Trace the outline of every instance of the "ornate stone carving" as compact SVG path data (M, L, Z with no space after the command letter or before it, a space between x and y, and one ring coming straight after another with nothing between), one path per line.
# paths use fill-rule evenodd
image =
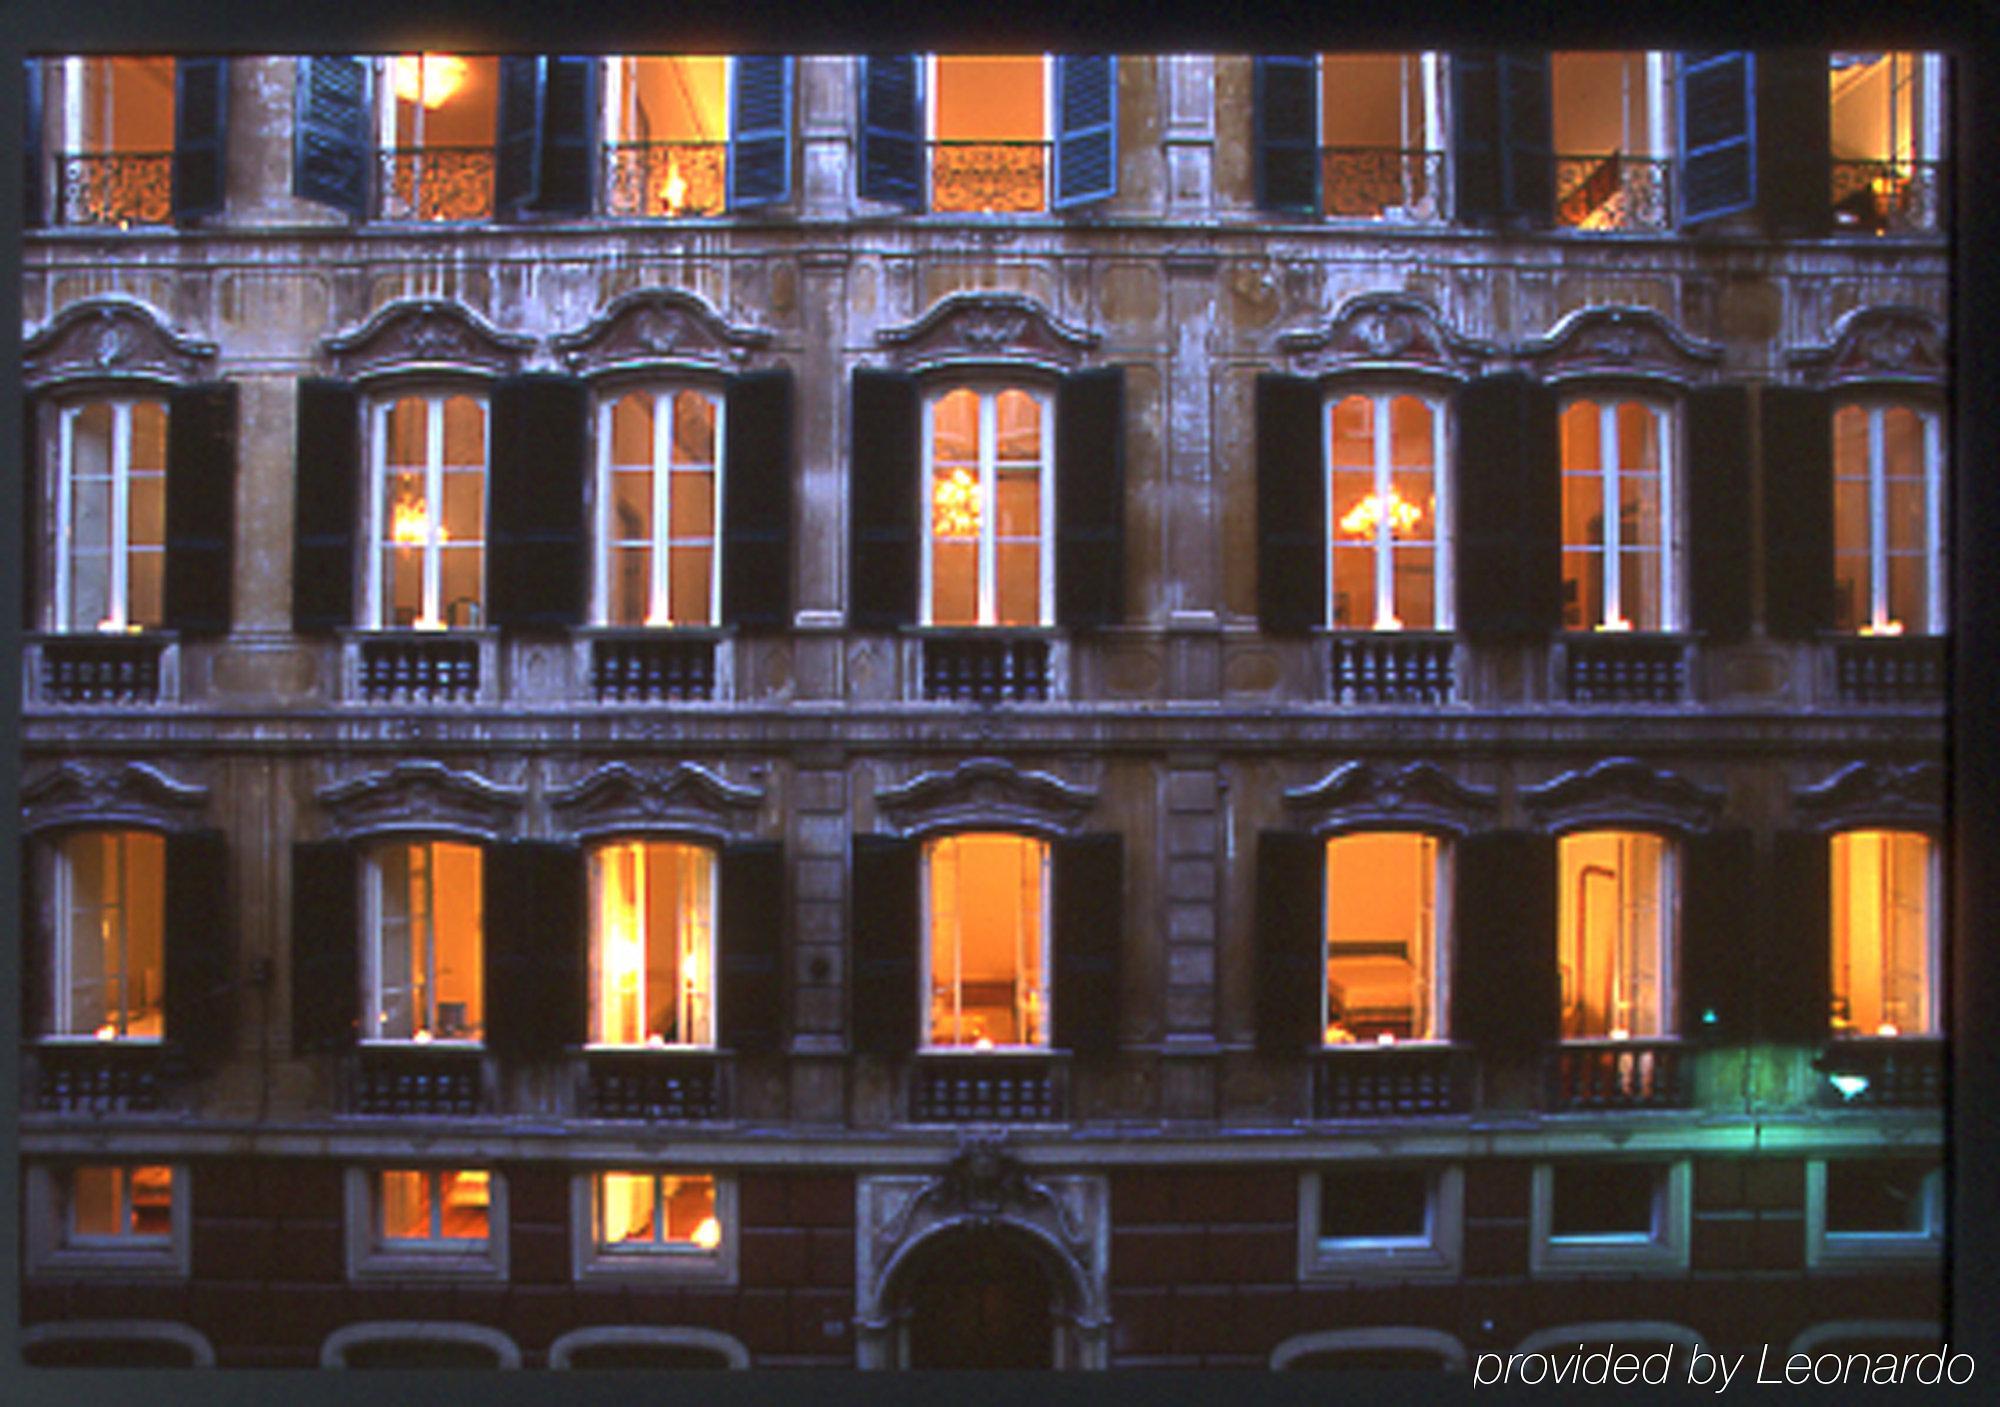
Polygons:
M441 298L404 299L384 306L357 329L325 338L323 344L337 373L358 380L409 372L480 373L497 376L516 373L534 344L531 337L500 332L459 304Z
M1547 830L1568 830L1587 825L1640 826L1686 833L1703 833L1713 825L1725 801L1721 793L1695 784L1676 773L1653 768L1630 757L1613 757L1584 768L1567 771L1539 785L1521 789L1522 807L1536 824Z
M1324 327L1283 333L1277 342L1293 370L1304 375L1324 375L1363 370L1429 371L1462 377L1475 375L1499 354L1493 344L1463 336L1445 323L1438 311L1426 300L1404 293L1380 292L1359 295L1348 300Z
M1633 306L1583 308L1566 315L1547 336L1523 344L1519 359L1544 381L1578 377L1645 376L1692 384L1711 379L1721 367L1722 347L1693 338L1653 309Z
M1011 828L1056 835L1073 833L1096 801L1096 790L1067 783L1046 772L1024 771L1010 761L989 756L964 761L949 771L930 771L900 785L877 789L876 809L888 829L903 835L972 828Z
M199 824L209 798L209 788L177 780L152 765L133 761L118 765L66 761L24 782L21 791L21 814L24 833L65 826L130 826L173 832L193 829Z
M560 361L569 369L585 376L617 372L689 368L722 371L741 370L753 350L766 346L772 339L770 331L730 325L707 301L681 290L639 289L614 299L583 331L554 338L552 344Z
M200 379L204 364L217 355L217 345L175 332L147 306L127 296L104 296L69 305L54 316L46 326L27 340L23 350L23 381L30 389L62 381L140 378L155 381L190 382Z
M961 292L946 296L912 324L879 330L876 340L890 350L892 364L902 370L924 370L963 365L1028 364L1063 371L1079 366L1085 353L1100 342L1097 334L1059 322L1037 300L1017 293Z
M1285 805L1316 834L1366 826L1394 825L1415 830L1442 831L1461 835L1480 827L1497 812L1497 797L1493 789L1468 787L1428 761L1419 761L1392 768L1357 760L1332 769L1321 781L1284 792Z
M1817 829L1831 830L1874 826L1931 829L1941 826L1944 816L1944 770L1941 763L1928 761L1900 766L1881 762L1853 762L1819 783L1798 790L1794 796L1795 809Z
M524 788L497 784L469 771L454 771L435 760L416 759L399 762L394 767L325 786L316 795L328 815L328 838L400 833L447 833L494 841L517 836L525 799Z
M1891 305L1855 309L1839 319L1830 344L1793 350L1787 359L1811 385L1837 385L1867 382L1943 386L1947 373L1944 324L1935 315L1911 306Z
M764 790L731 782L710 769L684 761L668 769L641 771L621 762L606 763L550 797L550 809L559 833L580 836L655 831L691 832L723 839L751 835L764 799Z

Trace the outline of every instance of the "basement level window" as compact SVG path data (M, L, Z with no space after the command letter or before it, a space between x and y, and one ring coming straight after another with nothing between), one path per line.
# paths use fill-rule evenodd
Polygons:
M704 1283L733 1283L736 1272L737 1218L735 1180L711 1172L622 1169L584 1175L573 1179L575 1274L580 1281L690 1281Z
M1301 1275L1319 1279L1394 1278L1456 1275L1460 1259L1463 1174L1458 1167L1332 1165L1301 1177Z
M432 1167L349 1169L347 1187L349 1273L354 1279L505 1278L507 1210L505 1180L489 1169Z
M1684 1270L1687 1264L1690 1176L1688 1163L1591 1161L1537 1165L1533 1183L1531 1266L1536 1275L1598 1270L1610 1272Z
M1876 1264L1887 1262L1933 1262L1942 1250L1945 1229L1943 1171L1937 1156L1929 1153L1898 1157L1860 1157L1807 1163L1806 1228L1809 1266Z

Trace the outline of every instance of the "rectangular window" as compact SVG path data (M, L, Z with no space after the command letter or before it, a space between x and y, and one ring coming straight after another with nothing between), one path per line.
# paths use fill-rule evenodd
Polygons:
M161 1164L112 1163L56 1165L33 1163L24 1166L24 1270L31 1276L106 1279L185 1277L189 1267L188 1188L186 1168Z
M714 1254L722 1242L722 1228L716 1213L716 1184L713 1175L665 1175L642 1172L607 1172L595 1177L595 1243L601 1254Z
M373 618L379 627L429 629L481 626L485 619L485 549L487 510L488 430L486 404L471 395L435 393L404 396L374 405L372 447L378 491L371 496L374 517L371 592L379 604Z
M1558 844L1561 1011L1561 1031L1565 1039L1618 1039L1659 1037L1670 1033L1669 942L1676 906L1669 844L1660 837L1643 833L1600 831L1564 835Z
M1834 501L1836 629L1868 635L1939 634L1944 632L1943 479L1943 429L1940 417L1905 405L1839 406L1834 417Z
M165 842L160 835L142 831L78 831L62 839L57 870L61 939L56 946L53 1035L113 1040L133 1038L159 1039L164 1033L164 894Z
M1440 54L1411 52L1375 54L1322 54L1319 59L1319 104L1321 186L1324 214L1338 218L1401 221L1432 220L1442 217L1443 157Z
M1808 1266L1881 1264L1892 1263L1934 1264L1943 1247L1945 1227L1943 1171L1937 1156L1920 1154L1915 1156L1813 1160L1806 1163L1806 1230Z
M483 1036L483 853L478 845L438 840L380 844L368 853L370 937L364 948L364 1038L425 1043L435 1040L477 1041Z
M1664 229L1672 218L1667 178L1670 165L1667 54L1660 52L1561 52L1551 55L1550 77L1558 225L1588 230Z
M1448 1277L1458 1275L1462 1247L1463 1173L1459 1167L1385 1166L1370 1164L1329 1166L1301 1176L1301 1276L1307 1279Z
M1536 1275L1584 1272L1684 1272L1688 1263L1691 1168L1689 1163L1597 1161L1536 1165L1532 1185L1530 1268Z
M421 1244L485 1242L490 1232L490 1175L485 1171L432 1169L386 1170L379 1173L379 1236L384 1245L405 1246Z
M172 57L72 57L62 60L60 112L56 119L61 136L59 219L65 224L131 226L169 223L173 214L173 152L175 144L176 62Z
M1052 623L1054 498L1047 476L1052 457L1053 417L1046 397L1012 387L998 390L957 389L926 402L924 435L930 496L922 595L925 625L1044 626Z
M1049 140L1047 61L1043 56L934 56L927 65L930 95L932 210L938 212L1030 213L1048 209Z
M1325 869L1326 960L1324 1038L1327 1046L1439 1039L1443 1032L1444 997L1438 971L1439 910L1442 903L1438 841L1430 836L1406 833L1366 833L1335 837L1327 842Z
M1680 628L1677 571L1670 526L1676 489L1671 448L1671 423L1666 409L1636 401L1576 400L1564 407L1560 419L1562 555L1564 626L1570 630L1669 631Z
M717 625L720 619L720 517L723 408L721 397L691 389L633 391L600 406L600 622L613 626Z
M100 1244L132 1245L169 1243L173 1229L173 1171L165 1165L111 1166L80 1166L71 1170L67 1192L66 1242L71 1245Z
M1330 619L1334 629L1449 629L1449 592L1440 588L1446 534L1438 486L1442 418L1437 404L1412 394L1349 394L1328 406L1326 462L1329 468Z
M168 409L163 399L89 401L62 407L59 417L60 482L57 526L56 627L67 632L120 632L160 626L164 622L165 527Z
M591 852L592 966L590 1040L596 1044L713 1046L714 1040L715 852L704 845L631 840L600 845Z
M1049 847L1044 841L1016 835L971 833L932 840L924 844L924 891L930 933L925 980L930 1002L925 1044L934 1049L1046 1048L1049 1041Z
M1829 63L1829 108L1833 214L1836 227L1877 234L1934 231L1939 228L1938 183L1945 129L1942 57L1933 53L1877 52L1832 52Z
M348 1274L353 1280L395 1283L431 1278L504 1280L506 1274L508 1213L506 1179L488 1168L428 1167L348 1168L345 1189Z
M605 60L605 210L613 216L672 217L721 214L726 207L729 140L730 59L722 56L692 57L620 57Z
M1646 1241L1655 1236L1664 1169L1650 1165L1557 1165L1553 1170L1553 1196L1550 1234L1555 1240L1612 1241Z
M492 57L416 54L386 58L377 84L377 119L382 155L381 213L386 220L461 221L490 219L494 208L495 141L499 86L499 59Z
M1939 889L1936 854L1929 837L1914 832L1856 831L1834 835L1831 840L1832 912L1832 1027L1834 1034L1867 1036L1930 1035L1940 1030L1936 1002L1939 937L1936 897Z

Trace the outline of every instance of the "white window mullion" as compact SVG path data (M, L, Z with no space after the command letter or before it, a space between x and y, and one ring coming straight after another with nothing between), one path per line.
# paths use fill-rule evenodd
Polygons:
M364 869L364 906L366 934L363 947L362 986L364 999L367 1003L363 1024L364 1038L377 1039L382 1038L383 1006L382 978L383 912L385 894L379 850L370 855Z
M1374 627L1379 630L1399 628L1400 624L1393 594L1394 586L1392 555L1393 510L1391 467L1393 455L1389 395L1377 395L1371 399L1374 411L1373 478L1376 507L1374 566L1376 605Z
M1433 630L1448 631L1454 627L1455 564L1451 558L1453 485L1447 485L1448 428L1442 402L1426 401L1430 422L1430 460L1432 500L1435 506L1431 539L1432 563Z
M674 399L671 392L655 392L654 399L651 492L653 528L649 545L649 601L646 625L663 626L672 622L671 581L668 544L671 539L671 451L673 431Z
M1889 624L1888 578L1888 521L1886 479L1884 412L1879 406L1868 410L1868 459L1870 618L1871 631L1880 632Z
M936 509L938 467L935 436L935 423L938 400L932 396L923 400L921 408L922 464L918 511L922 550L919 554L919 622L926 626L935 624L934 599L934 558L937 546Z
M978 619L981 625L993 625L997 619L996 550L997 520L997 397L982 393L978 398L978 419L979 535L977 541L978 596Z
M442 592L442 544L444 540L443 513L444 397L427 397L426 529L423 566L423 617L435 628L444 628Z
M1924 471L1926 519L1924 545L1927 591L1928 619L1922 624L1930 633L1941 634L1945 632L1947 572L1944 557L1944 444L1941 419L1932 413L1922 416L1924 436Z
M57 554L54 589L54 617L51 623L58 630L70 630L73 626L70 615L72 579L76 569L76 545L72 536L72 503L75 492L76 465L74 444L76 420L81 412L78 407L64 407L58 421L58 438L59 470L57 486L56 527L57 541L61 549Z
M1677 507L1681 500L1679 482L1681 460L1678 444L1673 434L1676 425L1665 410L1651 409L1655 441L1659 448L1659 466L1657 486L1658 519L1657 526L1660 557L1660 580L1659 629L1676 630L1681 628L1684 617L1681 606L1680 559L1682 526L1686 516Z
M616 482L614 434L615 402L601 400L597 407L595 531L592 535L592 623L601 626L610 624L612 604L611 563L616 557L609 541L613 524L613 502Z
M1606 403L1600 409L1600 443L1601 447L1603 548L1602 562L1604 601L1603 625L1609 628L1624 628L1620 558L1622 546L1619 464L1622 447L1619 441L1615 403Z
M111 476L111 558L109 566L109 588L106 620L99 622L100 629L123 630L128 623L129 551L129 470L131 450L131 403L121 402L113 406L113 443L109 468Z
M1647 156L1654 161L1666 160L1671 150L1667 134L1668 56L1664 51L1646 51Z
M711 494L709 626L719 626L722 600L723 531L727 485L724 471L727 431L726 402L722 396L709 398L714 433L711 448L710 481L713 487Z
M1045 627L1054 624L1055 564L1056 551L1055 530L1055 474L1060 471L1054 462L1054 420L1052 399L1036 395L1035 400L1040 431L1039 462L1037 469L1037 500L1040 512L1037 560L1039 568L1038 621Z

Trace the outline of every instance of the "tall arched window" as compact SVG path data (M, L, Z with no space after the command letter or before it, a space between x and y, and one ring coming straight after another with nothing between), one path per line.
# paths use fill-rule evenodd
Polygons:
M1448 580L1446 502L1440 478L1444 461L1443 416L1436 400L1405 392L1352 392L1331 400L1327 410L1328 520L1330 551L1328 622L1336 629L1450 629L1451 610Z
M1672 631L1681 628L1679 565L1677 559L1677 476L1674 417L1665 406L1640 399L1607 397L1574 398L1563 407L1560 418L1563 613L1567 630Z
M1041 840L1015 834L970 832L940 837L924 843L922 869L929 938L925 946L925 990L929 994L924 1043L934 1049L1046 1048L1050 1043L1050 847Z
M721 621L719 527L722 520L723 400L719 395L687 386L628 390L600 405L599 570L598 621L609 626L713 626Z
M483 397L463 392L430 391L405 393L376 402L371 419L375 490L370 496L375 551L370 554L374 624L386 628L441 629L485 624L488 439L487 407Z
M1053 413L1048 394L1020 386L958 386L926 399L924 410L927 497L921 598L923 624L943 626L1045 626L1053 623L1054 573Z
M1561 1031L1564 1038L1600 1039L1651 1038L1672 1034L1671 944L1677 910L1673 846L1661 836L1640 832L1603 830L1571 833L1559 841L1559 968L1561 987Z
M1871 635L1940 634L1946 629L1944 606L1944 551L1943 427L1939 415L1905 404L1841 404L1834 413L1834 549L1837 629Z

